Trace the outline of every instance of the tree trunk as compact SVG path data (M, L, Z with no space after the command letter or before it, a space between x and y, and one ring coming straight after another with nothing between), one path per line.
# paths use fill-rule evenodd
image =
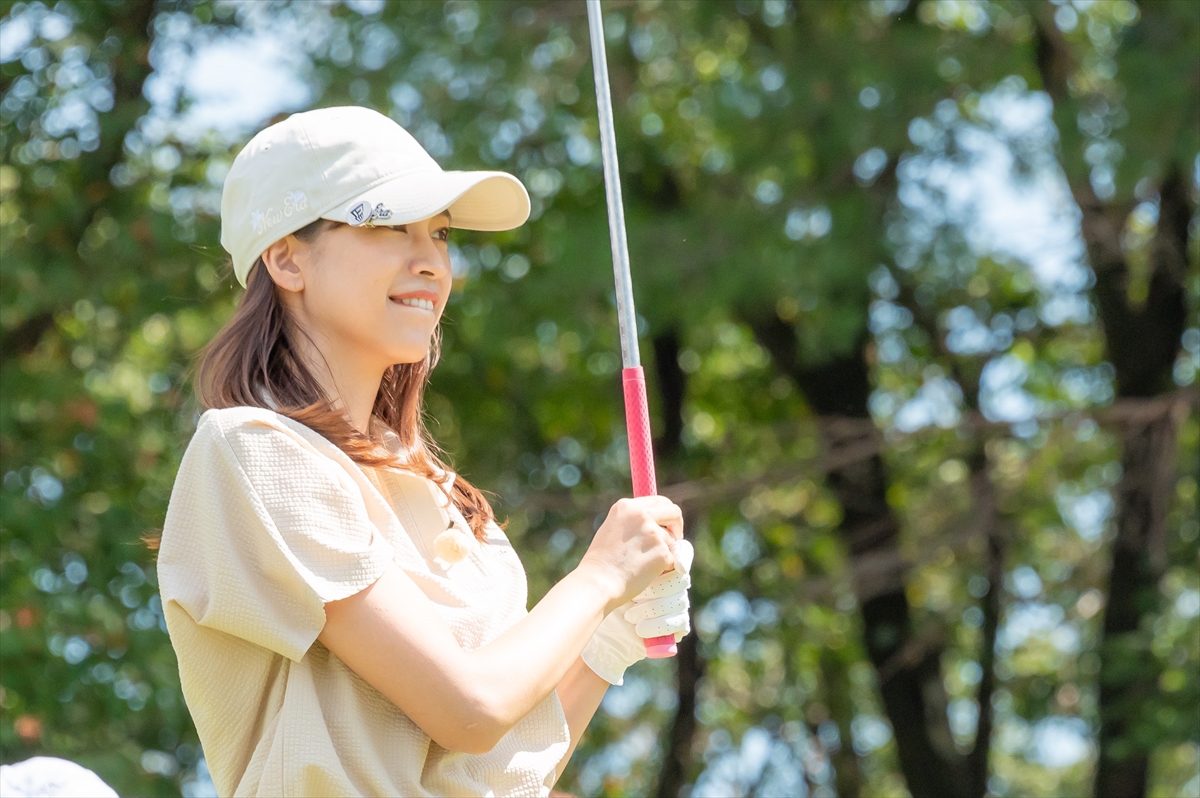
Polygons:
M1174 487L1177 419L1165 405L1161 414L1129 421L1122 435L1122 478L1115 488L1116 527L1101 644L1099 758L1094 785L1096 798L1140 798L1146 794L1149 750L1144 742L1154 734L1137 734L1141 718L1152 724L1146 701L1157 694L1157 667L1140 630L1142 618L1158 610L1158 583L1165 567L1166 515ZM1099 201L1086 180L1071 185L1082 215L1081 232L1096 281L1093 293L1103 327L1108 358L1114 367L1117 397L1154 397L1173 390L1172 369L1179 351L1187 313L1184 279L1187 265L1188 226L1193 214L1182 170L1172 163L1161 186L1158 228L1151 246L1151 274L1146 299L1138 304L1129 298L1129 266L1121 240L1126 211ZM1072 51L1044 8L1037 19L1037 64L1045 89L1054 101L1060 126L1073 124L1077 100L1068 93L1067 80L1076 66ZM1142 25L1155 9L1144 7Z
M680 451L682 443L683 419L682 409L686 388L686 374L678 364L680 345L677 330L671 329L657 335L652 339L655 361L655 373L657 377L657 388L661 401L663 424L661 432L655 443L656 454L664 459L671 458Z
M1158 610L1158 585L1165 563L1165 520L1175 480L1177 418L1168 406L1162 414L1143 423L1129 423L1123 436L1123 477L1117 488L1117 534L1112 546L1112 562L1102 636L1099 699L1101 717L1099 762L1095 780L1095 798L1124 798L1146 794L1149 751L1140 743L1154 723L1152 713L1159 693L1157 679L1159 671L1144 631L1140 630L1142 618Z
M683 787L688 783L692 768L692 748L697 724L695 715L697 684L704 671L704 661L699 654L696 634L692 632L681 640L676 658L678 701L676 712L669 734L667 752L664 758L658 784L653 794L662 798L678 798Z
M911 794L917 798L967 795L963 758L955 751L946 713L946 703L940 668L942 641L917 635L912 625L905 587L906 572L898 550L899 524L886 500L888 477L883 459L879 454L829 471L826 481L844 509L840 532L852 558L895 562L897 566L868 580L856 580L855 589L861 607L865 648L878 673L883 704L895 736L900 765ZM760 344L769 352L780 371L793 379L818 416L868 418L869 372L865 357L866 332L855 351L812 368L800 362L795 329L772 313L746 319ZM828 438L836 425L827 425ZM825 441L833 449L836 441Z
M1003 581L1007 548L1007 535L1001 521L994 487L991 481L985 447L977 442L969 459L973 512L981 525L986 547L985 565L988 590L981 602L983 617L979 658L981 677L976 698L979 712L974 745L966 758L971 797L982 798L987 794L990 746L993 726L992 698L995 688L995 645L1002 605Z
M671 725L659 780L653 793L661 798L677 798L689 780L693 766L692 750L697 724L695 715L697 684L703 673L705 663L699 652L697 636L694 631L680 641L675 659L678 701L675 716ZM686 393L686 374L679 366L680 341L677 330L670 329L653 336L654 374L653 386L660 399L662 430L655 442L658 471L666 478L670 472L680 470L677 456L682 447L683 404ZM684 525L685 537L691 538L698 518L685 512ZM695 622L693 607L693 630Z

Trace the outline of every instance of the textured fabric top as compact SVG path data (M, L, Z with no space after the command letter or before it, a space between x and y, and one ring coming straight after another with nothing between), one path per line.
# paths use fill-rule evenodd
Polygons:
M183 456L166 515L157 567L167 629L179 663L182 689L219 796L306 796L547 795L569 745L569 728L554 690L486 755L448 752L316 639L325 624L324 602L345 598L372 584L394 561L438 607L462 647L469 650L489 643L528 612L525 570L502 530L493 522L462 560L450 565L434 556L433 539L451 524L470 530L442 487L424 477L393 469L362 468L314 430L266 408L238 407L205 411ZM393 448L397 437L373 417L372 428Z

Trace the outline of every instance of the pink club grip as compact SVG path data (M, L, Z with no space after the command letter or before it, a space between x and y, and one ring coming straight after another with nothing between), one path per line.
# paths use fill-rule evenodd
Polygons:
M640 497L653 495L657 493L644 373L641 366L631 367L622 371L628 440L634 496Z
M631 472L634 495L638 497L657 494L653 453L644 372L641 366L622 369L622 374ZM648 658L665 658L678 654L674 634L644 639Z

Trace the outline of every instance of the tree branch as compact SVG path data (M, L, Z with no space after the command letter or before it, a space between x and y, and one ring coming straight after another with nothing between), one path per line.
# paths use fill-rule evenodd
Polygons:
M150 24L157 7L156 0L137 0L118 10L111 10L97 2L88 12L110 15L114 30L120 35L122 46L112 61L113 110L99 115L100 145L94 152L81 154L79 158L80 182L86 189L81 195L83 200L63 223L65 228L64 245L54 248L67 258L77 261L79 244L85 232L113 190L108 177L112 169L123 157L123 144L126 133L149 108L149 101L143 96L142 88L151 71L148 59L151 34ZM0 349L0 361L26 354L34 350L45 333L53 327L56 309L45 309L26 319L6 335Z

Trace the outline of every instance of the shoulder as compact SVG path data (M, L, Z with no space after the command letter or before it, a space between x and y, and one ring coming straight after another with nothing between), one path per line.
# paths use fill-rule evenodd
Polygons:
M198 418L195 431L186 448L179 470L185 474L220 469L249 470L282 477L298 470L311 470L314 466L324 471L335 465L340 452L335 445L307 426L266 408L246 406L206 409Z
M336 446L306 426L265 408L233 407L207 410L199 417L194 435L185 450L173 485L171 505L180 513L244 520L256 518L268 527L283 532L307 528L318 521L332 530L348 523L359 523L366 515L362 493L351 470L336 457L346 457Z
M310 449L337 448L314 430L288 417L267 408L248 406L206 409L199 417L193 439L203 442L221 439L231 442L244 442L251 439L277 445L291 441L293 445L300 445Z
M223 435L247 426L268 426L286 430L289 426L304 427L291 419L267 408L248 406L236 406L225 408L210 408L201 413L197 422L196 434Z

